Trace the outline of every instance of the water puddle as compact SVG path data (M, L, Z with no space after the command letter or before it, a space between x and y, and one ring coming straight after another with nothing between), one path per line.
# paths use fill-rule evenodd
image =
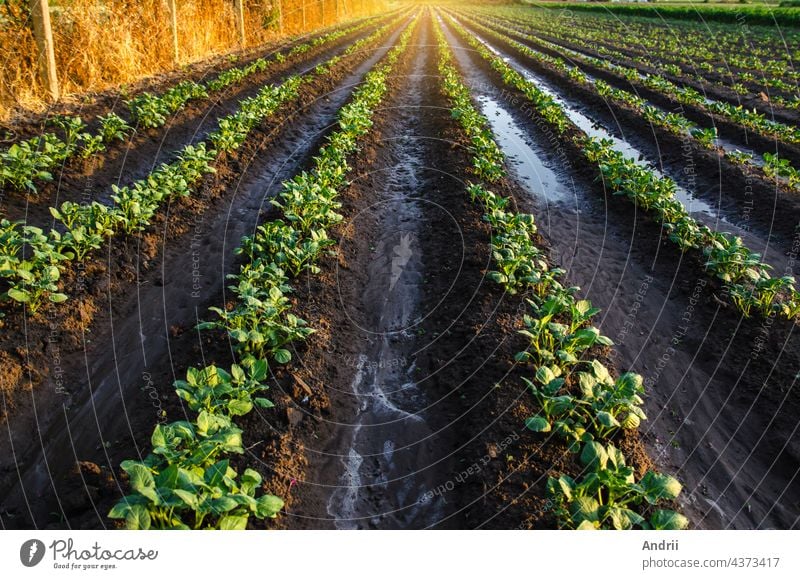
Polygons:
M609 140L613 149L637 164L648 168L659 178L667 177L664 173L647 161L644 153L632 144L613 135L598 122L591 119L565 100L555 88L544 79L529 70L517 60L499 51L476 33L475 38L495 54L499 56L519 73L528 81L536 85L541 91L549 96L562 107L569 119L577 126L588 135L595 138ZM704 216L706 221L710 218L714 221L721 221L733 226L720 212L719 208L714 207L704 200L694 196L690 191L676 184L675 197L684 205L688 212L694 215Z
M352 303L342 303L360 343L364 344L356 358L357 370L351 384L351 392L357 411L350 425L340 425L332 468L340 466L342 473L327 500L326 510L337 529L387 528L392 529L424 528L438 522L443 505L426 499L430 489L435 488L432 465L441 451L437 446L433 430L423 416L428 401L414 379L415 359L419 346L418 327L425 314L420 311L425 284L421 228L426 216L442 210L419 194L427 188L421 177L426 161L425 142L411 135L420 135L418 111L424 102L423 73L427 54L419 49L414 71L406 88L409 102L398 108L402 115L393 130L400 136L387 142L392 157L376 182L382 190L382 200L350 219L355 229L374 227L375 236L359 297ZM339 271L338 276L348 275L347 271Z
M574 201L575 195L571 190L562 185L556 173L530 146L523 130L516 122L508 111L495 99L486 95L480 95L476 99L483 114L489 121L491 129L511 168L519 179L520 183L547 203L568 203Z

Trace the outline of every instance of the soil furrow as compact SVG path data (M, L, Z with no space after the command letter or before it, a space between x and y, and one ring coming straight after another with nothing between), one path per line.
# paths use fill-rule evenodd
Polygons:
M414 40L398 74L391 80L392 96L379 113L367 150L368 164L355 162L358 174L345 196L348 201L347 232L358 232L357 236L344 235L339 245L339 266L332 272L335 283L327 293L337 292L341 311L329 321L330 339L326 351L345 371L333 376L313 372L325 384L331 407L331 418L322 426L328 434L306 450L310 466L298 489L299 506L291 511L297 526L333 526L337 528L423 528L437 522L445 506L440 500L426 505L422 498L437 483L451 446L450 433L434 432L426 414L439 411L419 375L429 338L422 330L426 314L424 298L433 289L455 283L451 270L432 273L425 268L429 247L424 232L430 229L432 220L447 220L447 210L428 194L438 177L430 166L443 111L427 108L436 97L430 21L426 18ZM458 260L462 248L453 246L451 257ZM314 300L325 299L317 291Z
M27 225L52 228L55 223L48 209L67 201L85 204L93 201L108 204L112 194L111 185L128 185L145 177L161 164L174 160L175 155L187 145L204 141L217 126L219 119L236 112L242 100L253 96L267 84L279 84L291 75L307 73L317 65L344 51L350 44L372 33L372 28L356 32L283 63L271 63L266 71L252 75L242 82L200 101L192 101L179 111L160 129L142 129L124 144L94 157L85 163L77 159L55 173L53 182L40 187L40 193L34 199L15 194L7 195L0 210L10 220L23 219Z
M210 186L220 198L189 200L195 208L169 208L160 228L161 240L155 234L121 242L123 247L109 247L106 266L113 269L118 252L134 256L127 273L131 276L128 283L101 274L90 282L106 284L107 302L95 306L99 310L90 333L81 327L78 332L56 325L38 339L53 365L41 369L44 381L30 391L30 412L23 409L8 423L9 433L3 440L6 483L1 514L4 526L105 526L104 512L94 513L92 505L117 493L116 469L120 459L144 453L154 422L165 419L162 411L182 412L170 384L189 366L204 361L207 347L192 329L199 319L207 318L209 305L224 306L223 281L233 267L232 252L243 235L251 233L281 182L305 166L336 119L336 114L369 69L388 52L400 33L399 27L381 47L371 51L349 72L342 71L306 92L302 108L285 120L276 120L258 133L238 155L234 166L218 175ZM82 470L90 469L91 483L85 481L86 473L76 471L78 461L89 461ZM79 344L64 344L77 337Z
M502 81L449 30L448 35L471 89L507 109L532 142L531 148L540 163L553 169L563 194L543 196L541 190L528 191L540 223L548 223L545 235L552 247L554 260L568 270L568 275L602 311L601 330L618 344L618 366L643 374L648 390L647 404L650 421L643 426L653 454L666 469L676 472L687 486L687 507L701 526L716 528L790 527L796 523L789 510L772 505L793 503L779 494L794 492L789 484L800 460L793 416L798 410L797 396L792 390L800 345L793 325L776 321L743 320L716 298L718 290L699 265L683 256L662 239L660 227L637 214L633 206L598 194L594 173L568 144L553 143L544 125L530 116L524 96L503 90ZM743 461L747 464L748 476L739 473Z
M497 43L493 37L487 41L495 50L499 49L518 70L546 85L570 105L620 139L630 144L669 177L699 198L707 200L713 209L744 234L752 230L758 234L757 247L771 246L784 254L790 251L800 220L800 196L781 189L752 169L748 171L727 161L718 151L710 151L695 144L690 138L678 136L648 122L635 112L608 101L556 72L521 54L505 43ZM727 224L723 223L718 226L724 229Z

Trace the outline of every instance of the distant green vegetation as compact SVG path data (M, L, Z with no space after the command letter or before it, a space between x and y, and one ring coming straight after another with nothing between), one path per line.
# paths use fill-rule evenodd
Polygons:
M567 8L574 11L601 12L644 17L660 17L699 21L710 21L755 24L789 26L800 26L800 0L784 0L779 7L761 5L696 3L686 4L650 3L629 4L605 2L579 3L565 2L530 2L535 5L553 9L562 9Z

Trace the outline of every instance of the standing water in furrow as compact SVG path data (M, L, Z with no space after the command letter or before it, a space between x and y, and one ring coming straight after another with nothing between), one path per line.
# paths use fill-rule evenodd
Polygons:
M421 309L424 278L420 230L424 214L442 210L425 198L425 143L421 135L419 111L424 104L426 51L413 45L413 63L408 77L403 79L396 103L390 111L397 118L383 141L388 162L373 174L359 177L375 182L378 201L354 217L352 226L358 231L366 223L376 223L378 230L369 249L371 253L358 303L342 303L351 327L349 331L363 344L359 354L347 362L354 372L350 393L354 400L355 413L350 424L338 426L343 444L330 460L342 473L327 502L327 512L337 528L351 529L371 527L392 528L420 528L438 520L436 503L422 500L430 487L426 472L431 466L426 458L434 454L435 436L425 419L423 410L429 402L414 379L415 358L421 345L419 325L426 315ZM339 270L336 278L348 275L347 271ZM427 25L418 37L427 38Z

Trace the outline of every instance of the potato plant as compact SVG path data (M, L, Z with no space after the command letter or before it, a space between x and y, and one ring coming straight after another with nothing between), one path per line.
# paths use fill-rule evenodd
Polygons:
M794 286L794 280L788 276L781 277L779 282L772 282L768 272L769 266L760 262L760 257L741 244L741 240L729 234L712 231L692 218L674 195L675 183L669 178L661 177L614 149L610 141L587 136L579 131L572 139L587 159L598 167L604 183L614 194L626 196L637 205L654 214L667 230L670 239L682 248L698 251L706 257L705 267L728 286L742 279L751 291L738 294L734 304L745 314L754 309L765 315L775 312L792 318L800 305L800 294ZM567 136L567 129L576 130L558 103L487 48L482 42L467 32L453 17L448 19L456 30L501 76L506 83L524 93L531 101L537 113L554 128L559 135ZM778 285L777 295L772 289ZM742 307L743 300L750 302Z
M124 461L121 466L128 475L131 492L112 508L108 517L123 520L127 529L185 529L190 528L245 529L250 517L262 519L276 516L284 504L281 498L268 494L256 495L263 479L255 470L247 469L240 477L224 455L243 453L241 430L232 419L250 413L254 408L269 409L273 403L259 395L267 390L269 358L278 364L287 364L291 358L289 344L303 340L313 331L290 311L292 306L287 296L292 291L282 264L298 272L309 267L309 260L322 256L320 251L313 252L313 256L290 256L284 251L306 239L320 243L320 249L328 246L326 228L336 223L328 215L315 213L305 222L309 229L296 222L269 222L261 226L255 236L243 238L241 253L248 257L233 280L232 291L237 299L232 310L210 308L220 320L200 323L200 330L223 329L232 338L241 363L232 365L230 372L214 366L187 370L186 379L175 383L177 394L196 415L196 419L156 426L151 439L153 450L144 461ZM417 20L402 33L398 43L378 67L369 72L350 103L339 112L339 130L330 135L312 171L301 181L308 190L303 199L315 193L332 199L346 183L347 163L341 151L354 152L359 138L368 132L371 126L370 118L387 91L385 79L407 46ZM296 209L292 196L284 195L284 212ZM294 190L288 181L284 186L284 193Z
M684 528L687 523L685 517L672 511L660 510L647 522L642 504L677 498L681 485L673 478L650 472L637 485L622 453L610 445L606 448L599 441L608 441L621 429L637 429L646 416L642 408L644 391L641 375L626 373L615 379L606 367L595 357L598 349L611 346L612 342L591 325L591 319L600 311L587 300L575 300L576 287L564 287L558 280L565 272L549 268L546 256L535 244L536 229L532 215L513 213L508 206L508 200L488 191L481 184L470 184L467 189L470 198L484 207L486 219L495 231L492 237L493 259L499 270L488 275L510 292L528 291L530 311L523 319L525 329L519 332L529 340L529 347L516 355L516 361L534 369L534 379L525 379L541 411L524 422L527 429L537 433L552 432L567 441L574 452L581 451L581 460L595 471L578 482L566 476L548 482L548 493L554 501L559 522L566 528ZM469 93L452 64L452 56L441 29L436 26L442 91L449 99L453 114L467 135L473 134L470 127L485 126L486 120L472 105ZM503 154L496 147L498 167L482 176L485 181L497 181L502 175Z
M163 202L189 195L202 177L215 171L213 163L221 152L237 148L253 128L266 117L270 116L283 104L297 97L302 86L315 72L304 76L290 76L279 86L265 86L256 96L242 100L241 110L220 120L219 128L211 134L207 142L186 146L172 163L163 164L146 177L128 186L112 186L112 206L106 207L94 202L84 207L70 202L50 211L61 227L45 235L58 259L52 260L44 249L34 253L32 259L20 260L14 256L23 266L0 268L0 277L9 280L10 288L0 298L26 304L32 314L46 301L61 303L68 297L58 289L58 280L67 260L84 260L91 251L99 248L106 239L120 232L131 236L145 229ZM72 134L70 141L78 141L83 125L75 120L61 122ZM0 235L13 238L20 225L5 221L0 224ZM390 29L387 24L361 41L372 42ZM112 117L108 122L118 131L126 133L128 129ZM325 175L343 174L342 167L325 169ZM330 160L336 156L338 142L323 158ZM306 241L306 251L312 251L311 242ZM315 243L325 245L326 241L320 237ZM320 74L326 74L329 68L322 68ZM298 205L297 211L304 212L303 208ZM360 48L365 43L356 43Z

